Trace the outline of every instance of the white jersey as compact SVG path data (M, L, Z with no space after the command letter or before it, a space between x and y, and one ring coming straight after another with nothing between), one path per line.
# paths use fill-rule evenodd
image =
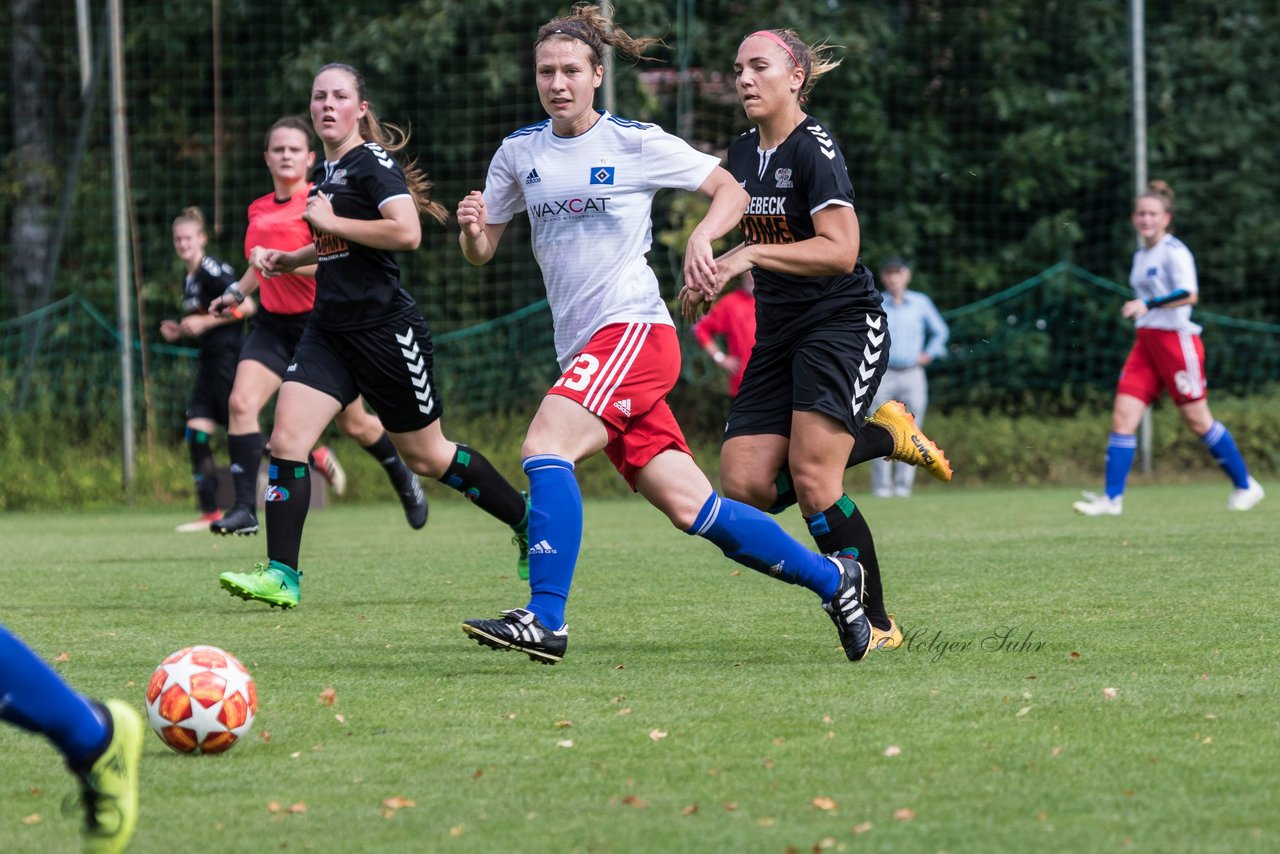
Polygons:
M529 214L533 251L541 269L553 317L557 360L565 370L595 332L610 323L643 322L674 326L656 278L645 257L652 243L651 210L654 193L663 188L697 190L720 162L717 158L700 152L654 125L621 119L602 111L593 127L577 137L557 137L548 119L507 136L490 164L484 194L491 224L507 223L522 209Z
M1192 294L1198 293L1198 281L1195 263L1191 252L1178 238L1168 234L1151 248L1140 248L1135 252L1129 281L1137 298L1146 301L1163 297L1179 290ZM1192 308L1189 304L1176 307L1151 309L1136 320L1136 327L1168 330L1199 334L1202 328L1190 320Z

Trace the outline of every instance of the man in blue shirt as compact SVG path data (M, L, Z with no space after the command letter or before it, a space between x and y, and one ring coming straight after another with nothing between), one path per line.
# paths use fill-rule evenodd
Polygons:
M928 390L925 367L936 358L945 357L949 328L928 296L908 289L912 275L909 265L900 257L892 257L883 264L879 275L885 289L883 307L887 316L891 343L888 367L871 408L873 412L886 401L901 400L914 415L918 424L923 424L928 401ZM872 493L880 497L909 497L916 473L915 466L878 458L871 463Z

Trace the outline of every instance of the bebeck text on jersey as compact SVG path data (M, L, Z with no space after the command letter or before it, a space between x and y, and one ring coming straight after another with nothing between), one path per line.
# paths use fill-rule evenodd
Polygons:
M797 242L786 222L786 196L762 196L752 197L741 224L744 235L749 243L758 244L779 244Z

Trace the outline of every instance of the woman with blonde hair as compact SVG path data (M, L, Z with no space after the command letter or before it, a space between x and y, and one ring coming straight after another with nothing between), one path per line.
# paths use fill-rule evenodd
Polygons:
M1130 220L1142 244L1134 253L1129 280L1135 296L1121 306L1121 315L1135 322L1137 337L1124 365L1117 386L1106 456L1104 493L1087 493L1072 508L1086 516L1121 515L1127 478L1137 446L1136 432L1145 410L1167 390L1187 427L1197 435L1234 485L1227 503L1229 511L1247 511L1264 498L1264 489L1250 474L1229 430L1212 416L1207 403L1204 348L1200 337L1201 327L1191 320L1192 307L1198 302L1198 279L1194 258L1185 244L1171 233L1174 213L1174 193L1166 182L1155 180L1136 198Z

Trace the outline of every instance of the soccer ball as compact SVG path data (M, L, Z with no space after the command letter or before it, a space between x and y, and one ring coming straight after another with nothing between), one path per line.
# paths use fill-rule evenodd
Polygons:
M160 739L173 750L183 753L220 753L229 749L250 729L257 709L256 687L248 671L234 656L216 647L201 645L182 649L165 658L152 675L146 693L148 720Z

